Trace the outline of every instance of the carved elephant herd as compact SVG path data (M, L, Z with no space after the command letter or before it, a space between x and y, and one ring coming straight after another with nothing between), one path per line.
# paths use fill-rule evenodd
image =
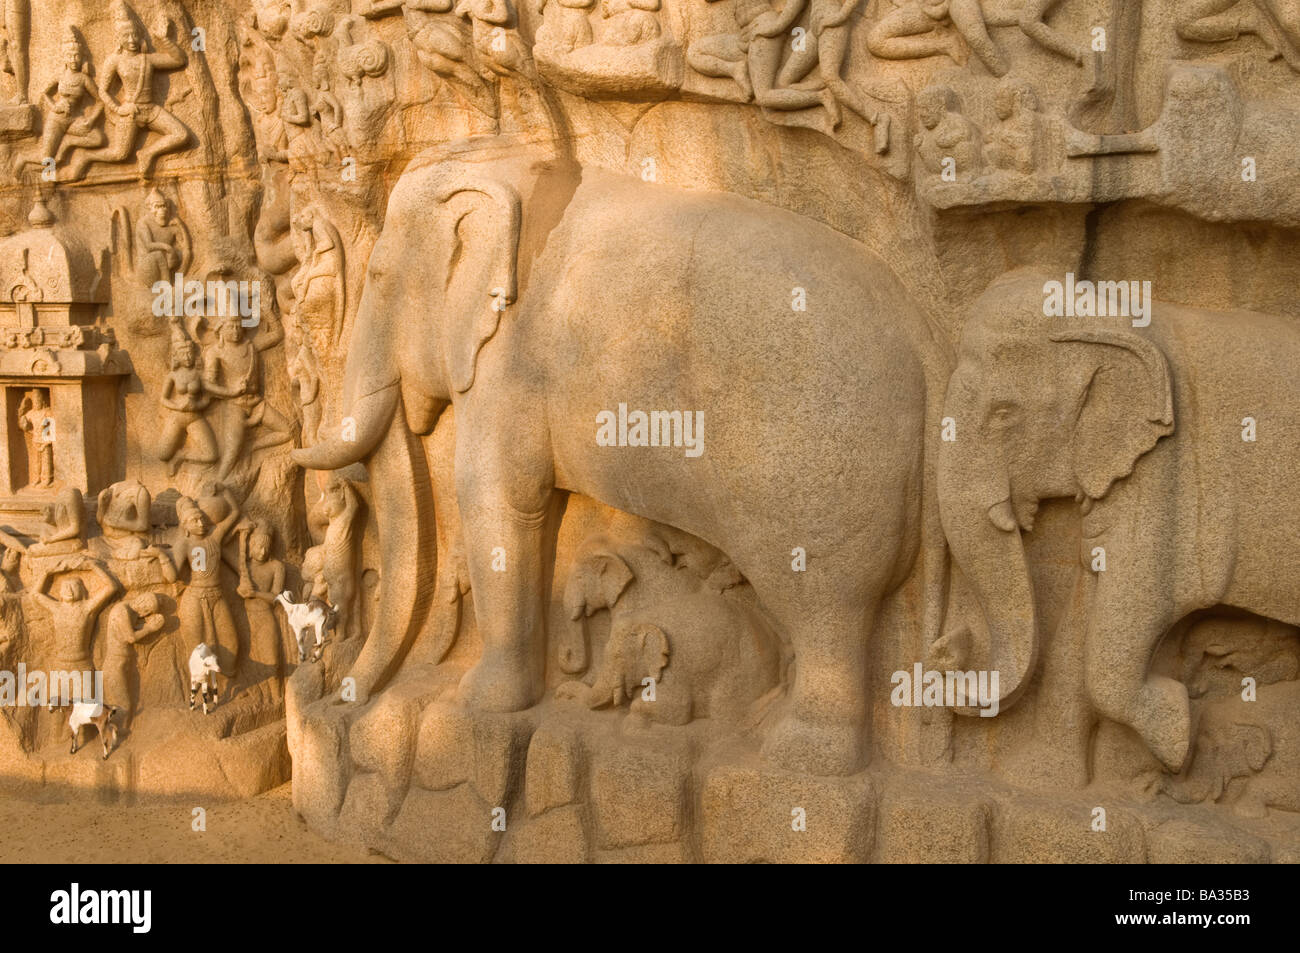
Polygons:
M1292 318L1155 303L1151 325L1137 329L1126 317L1044 317L1044 283L1061 275L1024 267L995 280L970 307L955 354L884 260L853 239L809 219L731 194L697 192L634 180L516 145L505 150L488 138L425 156L406 169L392 192L383 231L369 260L343 383L346 428L322 426L320 443L294 452L299 465L325 471L363 462L374 489L380 569L382 606L352 672L363 700L390 678L431 615L436 542L430 456L434 423L454 406L454 480L482 653L457 690L466 706L516 712L539 702L545 687L547 597L558 505L567 491L684 532L728 555L794 653L789 689L764 739L763 755L784 768L818 774L853 773L868 756L868 651L882 601L910 579L918 582L922 646L950 636L950 566L958 566L982 615L968 667L997 670L1003 708L1025 691L1038 658L1039 628L1024 544L1040 501L1062 497L1078 500L1082 535L1078 586L1086 688L1096 713L1132 727L1170 772L1185 763L1191 730L1184 684L1148 672L1162 636L1188 612L1224 604L1300 624L1296 507L1300 489L1300 337ZM605 446L596 440L598 414L621 406L703 412L704 452L693 457L672 446ZM653 669L657 635L634 620L616 641ZM598 674L599 692L630 692ZM1243 441L1244 417L1257 422L1257 439ZM807 310L790 305L797 288Z

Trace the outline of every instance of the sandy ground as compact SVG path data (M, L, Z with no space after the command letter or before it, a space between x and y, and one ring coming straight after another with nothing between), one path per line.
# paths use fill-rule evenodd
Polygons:
M249 800L206 806L206 831L192 831L192 805L151 805L123 807L98 803L92 799L63 803L35 803L0 792L0 863L36 862L66 864L123 863L383 863L387 859L328 842L309 830L293 811L289 783Z

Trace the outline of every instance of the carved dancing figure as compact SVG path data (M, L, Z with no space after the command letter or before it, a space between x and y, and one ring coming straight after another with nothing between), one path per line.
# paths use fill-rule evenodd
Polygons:
M160 401L166 410L158 457L168 465L169 474L174 475L185 462L208 464L218 461L218 451L215 436L205 413L212 401L204 385L202 372L198 365L198 345L186 338L175 341L172 346L171 371L164 381ZM187 453L180 453L188 442L191 446Z
M153 144L142 147L137 155L140 175L147 178L159 156L184 148L190 137L190 130L161 104L155 102L154 72L177 70L186 67L187 57L181 47L168 38L171 22L164 16L155 24L156 52L145 50L146 35L125 3L117 1L115 19L119 47L105 62L102 83L103 97L117 118L112 142L106 148L81 154L69 169L69 177L75 181L83 177L88 166L93 162L118 163L130 156L139 128L160 136ZM122 98L120 103L111 92L115 83L120 84Z
M252 451L286 442L291 438L291 425L263 397L263 376L260 352L278 343L282 336L260 335L254 340L245 340L240 319L230 315L217 326L217 342L205 352L203 382L207 391L230 402L234 412L226 414L220 444L219 479L227 478L238 461L248 430L261 424L264 432L249 446Z
M106 137L99 123L104 113L103 99L92 77L79 37L70 27L63 44L64 68L58 79L49 83L41 93L41 100L44 107L44 127L39 155L34 158L20 159L15 166L16 175L29 164L38 164L50 157L58 165L70 149L96 149L104 145Z

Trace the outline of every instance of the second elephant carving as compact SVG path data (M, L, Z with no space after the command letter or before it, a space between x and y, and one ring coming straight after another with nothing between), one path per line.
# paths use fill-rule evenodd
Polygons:
M415 160L391 194L384 229L370 260L345 374L343 405L357 425L355 442L333 438L294 453L301 466L325 470L365 462L375 493L382 580L403 579L401 587L385 586L374 626L352 672L362 697L389 679L425 625L433 590L434 512L424 444L445 407L455 405L455 479L483 655L459 684L459 699L478 709L515 712L537 703L544 692L546 557L556 507L567 490L689 533L728 554L794 648L794 674L782 713L764 739L764 755L786 768L822 774L851 773L868 757L867 648L881 601L911 578L921 578L926 630L937 631L945 581L940 561L917 556L942 551L928 434L950 364L943 344L892 270L864 246L820 223L730 194L693 192L578 166L537 146L503 148L487 138ZM600 427L629 407L663 424L652 440ZM807 553L807 571L793 572L789 553L797 546ZM686 420L707 423L684 448ZM809 301L806 312L792 313L792 293Z
M585 702L590 708L618 707L627 701L632 713L654 722L681 725L702 717L735 724L749 714L752 706L778 684L781 665L780 644L756 610L714 587L690 569L672 566L672 555L643 545L617 546L601 536L589 538L580 549L565 590L565 605L574 624L571 639L585 642L585 617L606 609L610 616L610 635L590 686L577 680L560 685L556 694ZM566 653L562 644L560 665L570 672L575 667L565 663L586 653L579 651Z
M956 439L941 446L938 469L941 517L954 560L974 587L988 623L992 667L1001 669L1002 690L1008 696L1024 687L1036 658L1038 624L1021 535L1032 530L1040 500L1067 497L1080 503L1082 537L1076 611L1065 629L1084 633L1083 678L1095 712L1133 728L1168 770L1177 772L1187 759L1191 730L1188 692L1182 681L1149 672L1154 650L1171 628L1191 612L1225 604L1289 624L1300 624L1300 546L1295 505L1300 497L1300 335L1291 319L1252 312L1225 313L1160 302L1149 303L1149 326L1139 327L1128 317L1045 317L1048 283L1064 277L1024 268L996 280L976 301L962 334L957 367L949 383L943 414L955 421Z

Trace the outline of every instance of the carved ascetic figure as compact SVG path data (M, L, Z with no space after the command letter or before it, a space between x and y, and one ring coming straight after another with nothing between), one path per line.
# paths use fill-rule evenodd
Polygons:
M62 162L67 152L73 148L94 149L103 146L106 140L100 121L105 113L102 97L92 77L79 36L70 28L63 44L64 71L43 90L41 96L44 107L44 128L39 156L20 162L19 168L31 162L42 162L47 158L54 158L56 165Z
M259 670L256 674L276 675L282 673L284 664L283 640L274 606L277 595L284 591L285 564L271 556L272 537L270 528L262 524L254 524L247 533L242 533L239 594L244 600L249 626L249 662Z
M260 333L252 340L244 338L240 317L232 316L221 320L216 333L217 341L205 350L203 384L208 392L229 402L231 411L225 415L220 439L219 480L229 477L245 450L249 452L287 442L291 435L291 424L264 398L261 352L282 340L282 335L266 334L264 322ZM245 448L245 439L249 429L261 426L258 434Z
M84 557L63 559L34 579L30 592L32 599L50 614L57 639L55 667L67 671L88 671L93 669L91 643L98 614L120 590L119 585L97 561ZM45 590L53 574L77 572L87 570L94 581L94 590L89 590L81 578L74 575L59 581L58 598L51 597Z
M907 59L946 55L958 63L965 63L965 54L957 37L944 34L940 27L949 22L990 72L997 76L1005 76L1010 68L1005 57L989 35L988 28L1018 25L1024 33L1042 46L1078 63L1083 64L1083 49L1046 25L1045 18L1063 0L1023 0L1018 4L1004 5L1005 11L995 8L984 0L899 0L899 7L880 19L870 31L867 44L873 54L884 59Z
M173 341L171 352L171 370L164 381L160 401L165 410L158 454L159 458L169 465L169 472L174 475L183 463L211 464L218 460L216 439L205 412L212 402L203 381L203 373L198 363L199 347L187 337Z
M954 419L957 437L939 450L939 488L943 525L955 560L975 588L988 623L1004 706L1024 689L1033 666L1039 638L1021 533L1032 529L1039 501L1064 496L1079 500L1082 523L1079 617L1068 617L1061 631L1083 634L1084 681L1096 713L1132 727L1169 771L1178 771L1189 753L1189 695L1183 683L1148 671L1155 647L1179 620L1195 610L1226 604L1290 624L1300 623L1300 584L1275 568L1300 562L1300 537L1294 532L1295 502L1300 496L1300 451L1293 423L1300 387L1293 370L1300 357L1300 337L1290 319L1248 312L1219 313L1160 302L1149 303L1149 327L1133 327L1133 317L1044 317L1045 282L1064 279L1040 270L1019 270L1000 278L977 299L962 333L959 362L949 384L943 414ZM1107 571L1093 571L1100 549L1110 562ZM1255 421L1268 430L1257 440L1245 429Z
M191 259L191 244L188 231L181 220L173 215L170 202L162 192L155 188L148 193L136 230L137 273L144 284L151 287L158 281L172 283L177 272L183 274L189 266Z
M302 422L301 441L303 446L310 446L316 442L323 413L322 384L318 364L309 342L304 339L298 345L287 367L293 386L297 402L300 408ZM289 333L286 329L286 340L289 340Z
M201 643L217 654L222 674L229 678L236 676L239 660L238 634L222 582L223 549L229 534L241 518L239 506L230 490L218 484L213 490L217 495L202 501L214 510L224 509L224 513L205 511L200 502L188 497L180 497L176 506L181 532L180 542L181 554L190 570L189 581L178 602L178 617L186 655ZM238 572L238 565L231 565L232 570Z
M48 405L47 392L41 388L33 388L24 395L17 409L17 416L20 429L29 435L31 447L29 475L32 485L43 488L52 486L54 481L54 446L55 434L54 421Z
M118 706L125 712L124 723L129 724L134 713L136 700L130 689L131 674L136 665L136 644L162 631L167 621L162 611L162 599L157 593L137 592L114 604L108 612L106 627L106 646L103 666L105 701Z
M346 301L343 243L337 230L316 206L308 205L297 211L293 221L294 244L300 264L291 282L295 297L294 314L300 327L309 334L315 354L333 354L342 332Z
M989 159L995 167L1027 174L1034 172L1042 162L1044 149L1044 121L1036 94L1030 85L1022 80L1004 79L998 88L995 98L995 109L1001 122L992 135L989 147Z
M710 587L695 573L678 571L663 561L661 554L645 547L614 546L599 536L583 542L565 588L565 608L578 626L596 611L609 610L609 638L591 684L567 682L557 688L558 697L579 699L592 708L617 707L627 701L633 714L653 721L679 725L701 717L733 724L749 713L751 706L778 684L781 660L779 642L758 614Z
M118 558L138 558L149 545L150 520L152 499L146 487L134 480L117 482L100 492L97 499L96 520Z
M503 159L488 139L482 161L424 159L394 187L382 235L371 256L344 379L344 408L357 424L354 442L335 435L293 456L304 467L331 470L365 460L374 490L381 580L404 579L404 585L384 587L374 626L351 674L366 696L389 676L425 620L432 596L434 525L422 438L450 403L456 414L456 484L483 656L459 684L459 699L473 708L513 712L535 704L543 694L545 541L557 489L572 491L702 537L729 555L794 645L795 672L786 711L765 739L765 751L781 765L821 773L850 773L866 756L866 648L878 604L915 571L923 577L926 625L937 630L941 572L917 554L923 534L942 550L933 504L926 506L927 443L948 365L942 348L894 274L866 248L821 224L739 197L669 188L545 158L542 150L519 148ZM597 415L633 398L648 407L702 412L711 436L696 457L676 447L610 447L597 444ZM817 305L791 324L790 261L799 260L799 285ZM529 212L537 196L568 195L561 218ZM803 547L816 571L791 572L793 546ZM517 261L532 261L526 286L518 289ZM505 552L509 572L493 571L497 548ZM602 374L574 376L598 358ZM790 354L800 354L798 374L790 373Z
M154 78L157 71L179 70L187 66L185 51L168 37L171 22L163 15L155 25L153 40L156 48L152 53L145 48L148 40L133 11L124 3L118 0L114 7L114 22L118 43L116 51L105 61L101 84L102 95L115 119L109 145L103 149L79 154L69 168L69 178L75 181L83 177L91 162L117 163L126 160L134 149L139 129L156 134L157 138L140 148L137 157L140 174L148 177L158 157L184 148L191 138L189 129L160 103L155 102ZM113 92L115 84L120 86L121 100L116 99Z
M983 167L982 137L978 128L962 114L960 102L955 92L947 86L929 86L917 94L916 105L918 117L923 129L915 138L914 145L923 166L929 172L942 175L949 171L954 178L966 180L980 172Z

